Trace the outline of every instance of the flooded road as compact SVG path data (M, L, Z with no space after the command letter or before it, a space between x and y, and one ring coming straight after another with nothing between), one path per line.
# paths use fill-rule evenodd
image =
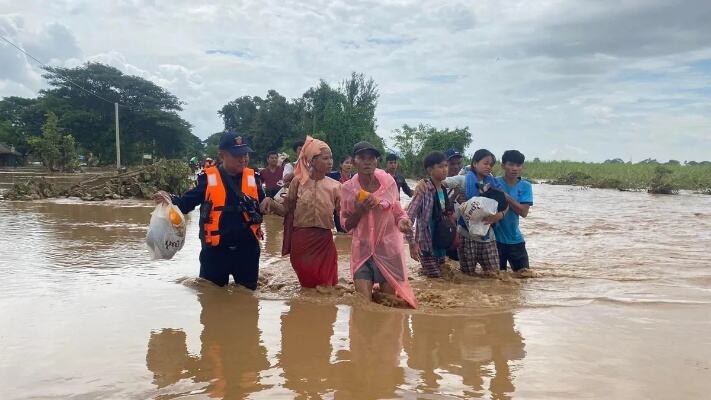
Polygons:
M463 277L453 262L445 280L425 280L411 262L412 284L422 308L416 311L398 310L362 303L353 293L348 272L349 236L336 236L342 288L328 291L300 290L287 259L281 258L281 219L267 217L259 291L252 293L236 287L218 288L197 280L199 247L196 215L190 215L187 244L171 261L150 261L144 242L151 204L137 201L90 203L66 199L31 202L0 202L0 349L0 391L3 399L245 398L519 398L530 399L611 398L628 399L707 398L711 384L711 196L695 195L664 196L535 184L536 204L522 225L537 278L522 280L506 276L499 280Z

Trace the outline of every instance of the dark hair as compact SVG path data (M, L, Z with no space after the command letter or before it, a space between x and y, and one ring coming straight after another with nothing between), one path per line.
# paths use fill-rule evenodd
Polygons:
M429 168L432 167L437 164L447 161L447 158L445 154L439 151L433 151L426 156L423 163L425 168Z
M502 191L491 188L489 188L486 192L481 195L483 196L497 201L497 212L503 211L508 207L507 200L504 193Z
M478 149L474 154L472 160L472 164L476 163L489 156L491 156L493 161L492 166L496 164L496 158L494 154L490 151L486 149Z
M386 155L386 161L396 161L398 160L398 156L396 154L390 153Z
M266 155L266 159L267 159L272 155L277 155L278 157L278 152L273 150L272 151L268 151Z
M292 148L293 151L296 152L298 147L303 147L304 143L304 142L302 139L301 141L297 141L293 143ZM297 155L298 157L298 154Z
M346 162L349 159L353 160L353 157L350 155L345 155L345 156L341 158L339 165L339 166Z
M511 162L515 164L524 164L525 160L525 158L524 154L523 154L517 150L508 150L503 153L502 158L502 163L504 164L508 162Z

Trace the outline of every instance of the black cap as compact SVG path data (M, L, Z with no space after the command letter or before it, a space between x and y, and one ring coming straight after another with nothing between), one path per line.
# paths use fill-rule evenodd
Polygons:
M254 152L247 144L243 142L243 139L241 135L235 132L225 132L220 139L219 146L219 150L228 151L231 155L235 156L239 156Z
M380 151L371 144L367 142L363 141L361 141L354 145L353 152L353 156L357 155L359 153L366 151L372 151L375 155L375 157L380 157L381 155Z
M461 158L462 156L460 152L453 148L451 148L446 151L447 160L451 160L452 158L459 157Z

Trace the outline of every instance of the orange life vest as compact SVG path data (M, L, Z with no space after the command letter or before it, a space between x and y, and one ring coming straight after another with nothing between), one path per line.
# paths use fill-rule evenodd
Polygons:
M204 235L204 244L212 246L219 246L220 240L219 221L227 199L226 187L223 182L219 171L217 167L213 166L204 170L207 180L207 188L205 194L205 201L210 201L212 204L209 214L209 221L202 227ZM244 195L248 196L259 202L258 191L255 176L255 170L248 168L244 168L242 175L241 189ZM246 222L257 239L260 240L262 236L260 225L256 224L249 224L249 217L247 213L243 212Z

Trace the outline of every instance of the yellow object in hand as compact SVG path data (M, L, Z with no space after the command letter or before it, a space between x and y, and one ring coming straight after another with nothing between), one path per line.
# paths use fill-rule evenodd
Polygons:
M370 195L370 193L361 188L357 196L357 200L360 202L362 202L366 200Z
M178 212L171 208L169 211L169 218L172 224L175 225L179 225L181 224L183 220L182 216Z

